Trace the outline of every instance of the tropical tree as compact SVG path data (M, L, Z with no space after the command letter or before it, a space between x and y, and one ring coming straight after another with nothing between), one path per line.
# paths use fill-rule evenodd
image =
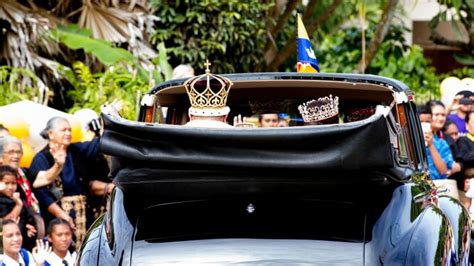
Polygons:
M157 23L157 28L153 36L153 42L164 42L170 50L170 60L173 65L184 63L199 64L208 58L215 63L215 69L219 72L272 71L293 69L296 61L296 28L295 13L301 11L306 28L315 43L321 42L326 35L335 33L348 23L356 23L360 0L321 0L297 1L299 0L259 1L254 0L245 2L235 0L229 1L208 0L204 1L191 0L177 1L155 0L151 3L156 9L155 14L161 19ZM394 16L397 1L393 0L378 1L374 0L365 0L368 12L365 16L368 22L377 21L376 38L372 38L365 61L369 64L381 43Z
M40 103L46 103L48 99L48 89L42 81L31 71L26 69L6 66L0 66L0 106L21 100L33 100Z
M430 20L431 38L432 41L437 44L450 46L459 50L460 52L454 55L455 60L462 64L473 66L474 64L474 0L438 0L438 2L441 6L439 13ZM449 22L455 34L456 39L448 39L442 36L438 31L438 25L443 22ZM462 36L467 36L467 40L463 40Z
M83 0L79 1L67 0L53 0L49 1L33 0L29 1L3 0L0 4L0 53L0 65L7 65L32 71L49 87L55 88L55 96L59 99L65 98L64 89L70 88L70 84L61 78L59 69L72 66L73 62L81 60L91 66L93 71L104 71L104 65L91 54L80 50L74 51L61 43L57 35L50 34L55 28L72 24L77 24L79 28L89 29L91 38L104 40L129 50L138 61L143 69L153 70L153 60L158 54L148 45L148 34L157 18L150 14L150 8L146 0Z
M124 104L121 113L122 117L133 120L137 118L137 104L141 96L150 89L149 84L146 79L141 79L137 77L137 73L130 72L125 65L118 65L108 68L105 72L92 73L89 67L80 61L73 64L73 75L68 76L74 88L68 91L68 95L75 100L73 106L67 111L72 113L80 109L86 108L90 108L100 113L100 107L107 102L111 102L115 99L121 99Z
M417 94L416 100L421 103L430 99L439 98L439 81L434 68L429 66L429 61L423 56L423 51L420 47L407 45L404 35L408 30L405 26L398 24L393 24L388 27L386 35L378 50L374 56L370 64L366 68L365 73L380 75L397 79L407 84L409 88ZM346 73L354 71L362 58L362 51L360 48L362 44L362 36L360 27L350 26L336 33L326 37L316 50L316 54L320 63L321 68L328 72L341 72ZM366 31L367 33L366 38L369 43L376 34L377 25L372 25Z
M267 38L265 33L266 13L272 5L258 0L243 1L235 0L226 1L214 0L197 0L179 1L153 0L152 5L156 9L155 14L161 19L156 24L156 29L152 37L154 44L164 42L168 49L171 65L177 65L184 63L190 63L195 66L201 66L208 58L213 64L213 69L218 72L246 72L264 68L263 55L263 49Z

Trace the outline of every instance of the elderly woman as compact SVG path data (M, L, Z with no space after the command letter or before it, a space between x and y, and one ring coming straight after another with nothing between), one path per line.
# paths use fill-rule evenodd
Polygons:
M89 185L89 177L88 166L93 164L98 154L99 144L99 139L97 138L89 142L75 143L71 143L71 127L67 119L62 117L53 117L47 123L46 127L41 133L42 137L48 140L48 145L35 155L29 170L28 176L39 201L41 210L46 222L54 218L59 218L68 221L72 228L75 229L76 247L79 247L80 243L84 238L86 231L86 220L85 211L86 201L85 194L86 186ZM106 183L97 181L92 184L93 191L100 187L105 193L109 193L113 189L113 185L110 186Z
M2 161L3 165L9 166L15 170L16 172L17 189L23 202L23 206L31 209L35 219L37 231L37 238L41 240L44 236L44 222L40 214L39 204L38 201L33 193L32 188L26 175L24 171L19 166L19 162L21 161L23 154L22 145L20 141L16 137L10 136L5 136L1 138L0 145L0 157Z
M39 214L39 207L38 202L35 196L32 192L31 186L26 176L24 171L19 167L19 163L22 159L23 153L21 141L15 137L11 136L5 136L1 138L0 145L0 152L3 165L9 166L13 168L17 171L17 184L19 188L20 193L27 206L32 208L34 212Z

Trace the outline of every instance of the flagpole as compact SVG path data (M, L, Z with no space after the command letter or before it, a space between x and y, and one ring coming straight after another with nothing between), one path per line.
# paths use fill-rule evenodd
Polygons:
M365 0L360 0L359 19L360 19L362 39L361 44L362 54L362 58L361 62L362 66L362 74L366 73L365 72L366 66L365 56L366 52L366 45L365 26L365 19L366 15L365 8Z

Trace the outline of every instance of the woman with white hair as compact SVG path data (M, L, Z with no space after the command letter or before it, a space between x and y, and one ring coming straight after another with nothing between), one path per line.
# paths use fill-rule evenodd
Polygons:
M20 197L25 207L29 208L32 212L35 219L37 232L37 238L41 240L44 236L44 222L41 216L40 212L39 203L33 192L32 188L24 170L18 166L22 158L23 154L22 144L20 140L13 136L5 136L0 138L0 157L3 165L9 166L15 170L16 174L17 188L17 192L20 192Z
M99 148L99 138L96 138L89 142L71 143L71 127L67 119L62 117L53 117L47 122L47 126L40 134L48 140L48 145L35 155L29 170L28 176L35 189L35 193L38 198L43 216L46 223L55 218L59 218L68 221L74 231L76 239L76 249L85 236L86 230L86 203L85 190L88 183L88 166L93 163L98 154ZM114 187L102 182L103 190L109 194Z

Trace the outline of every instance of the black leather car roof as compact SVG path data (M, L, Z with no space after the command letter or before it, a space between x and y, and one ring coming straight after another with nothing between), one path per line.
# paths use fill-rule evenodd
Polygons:
M157 169L269 169L269 171L278 171L278 169L307 170L349 170L374 169L393 166L393 158L386 119L381 115L377 114L364 120L351 123L322 126L311 126L265 129L220 129L192 128L182 126L138 123L104 115L105 131L101 140L101 149L106 154L112 155L120 159L121 164L112 169L112 174L121 168L136 164L147 167Z

